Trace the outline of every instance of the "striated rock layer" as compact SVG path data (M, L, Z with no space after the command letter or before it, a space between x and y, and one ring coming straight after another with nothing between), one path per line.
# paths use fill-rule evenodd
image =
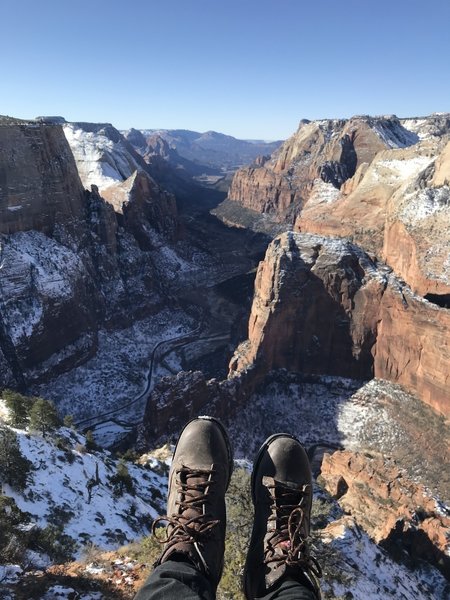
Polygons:
M255 376L262 376L273 369L282 368L307 374L325 374L367 378L376 377L402 384L436 409L446 414L450 413L448 386L450 367L450 312L416 296L385 267L377 265L370 257L348 241L290 232L281 235L271 243L259 267L255 283L255 293L249 323L248 340L239 346L230 364L230 374L241 373L251 368Z
M83 212L84 196L73 156L59 126L0 118L0 233L8 234L35 229L50 235L59 224L74 229Z
M419 294L448 294L450 287L450 141L450 114L441 114L419 119L398 119L394 117L355 117L349 120L302 121L296 133L269 159L237 172L230 188L228 199L244 207L267 215L299 231L349 238L388 263Z

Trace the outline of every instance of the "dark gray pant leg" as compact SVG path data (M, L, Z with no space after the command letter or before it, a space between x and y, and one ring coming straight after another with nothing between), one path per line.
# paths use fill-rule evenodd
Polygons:
M170 600L174 599L189 600L215 600L216 596L215 591L205 576L189 563L174 561L166 561L161 565L157 566L148 578L144 585L139 591L134 600Z
M279 586L277 586L259 600L317 600L317 596L311 588L297 581L287 579L283 581Z

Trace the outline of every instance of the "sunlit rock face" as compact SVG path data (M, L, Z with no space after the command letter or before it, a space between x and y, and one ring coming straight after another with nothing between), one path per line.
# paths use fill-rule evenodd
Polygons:
M419 558L437 566L448 577L450 573L449 544L447 535L450 521L424 486L409 479L396 465L381 454L377 455L341 451L324 457L321 468L321 477L326 489L338 500L345 513L351 515L364 530L377 542L389 550L401 549L413 558Z
M237 171L227 198L249 209L264 213L298 231L349 238L370 253L386 261L419 294L448 294L450 283L450 158L450 114L439 114L420 119L398 119L394 117L357 117L347 120L301 121L298 131L266 162Z
M260 263L255 283L255 293L249 323L248 339L239 346L230 365L231 374L244 372L251 367L254 373L267 373L273 369L281 368L304 373L337 375L366 378L383 378L402 384L435 408L446 414L450 411L447 383L450 361L449 335L450 331L450 312L414 295L408 287L394 276L389 269L372 261L369 256L348 241L288 232L275 239L269 246L264 261Z

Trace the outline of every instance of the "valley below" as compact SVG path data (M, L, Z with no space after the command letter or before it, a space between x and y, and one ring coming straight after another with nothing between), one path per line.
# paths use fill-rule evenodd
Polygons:
M93 600L132 598L158 552L150 532L151 520L164 511L170 451L184 422L200 414L214 415L225 423L235 449L235 485L230 492L229 511L246 526L229 528L235 548L245 547L249 518L249 475L254 455L267 436L283 430L296 435L308 450L315 477L313 548L323 566L323 598L368 598L441 599L450 593L450 474L448 469L450 390L450 115L442 114L421 118L361 117L346 120L302 121L291 139L271 144L246 142L218 134L159 130L119 131L109 124L75 123L44 117L32 122L0 117L0 383L4 391L0 405L0 442L16 449L29 463L21 485L2 468L0 517L8 526L8 539L0 538L0 598L75 598ZM31 428L29 414L37 397L53 402L60 422L41 435ZM239 572L225 572L220 598L242 597L229 582L239 580ZM16 392L29 413L15 423L10 394ZM242 554L229 561L242 568Z

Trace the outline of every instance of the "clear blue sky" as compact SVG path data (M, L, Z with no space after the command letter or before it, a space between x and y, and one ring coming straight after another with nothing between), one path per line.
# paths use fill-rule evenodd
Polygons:
M62 115L68 120L107 121L119 128L183 128L204 131L212 129L243 138L283 139L295 131L301 118L347 117L356 114L396 114L400 116L422 115L437 111L450 111L450 0L38 0L0 0L1 30L0 113L25 118L43 115Z

